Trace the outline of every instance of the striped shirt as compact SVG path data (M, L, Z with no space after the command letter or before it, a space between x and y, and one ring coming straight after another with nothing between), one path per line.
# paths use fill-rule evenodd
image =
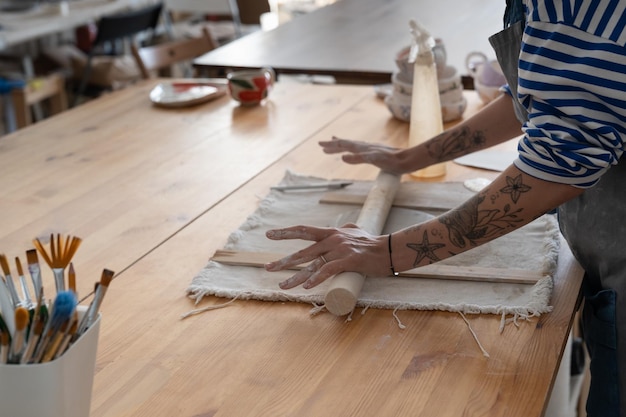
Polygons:
M518 145L519 157L514 163L521 171L538 178L583 188L592 187L609 168L617 163L625 149L626 135L626 1L608 0L525 0L526 22L518 67L519 83L517 97L530 114L523 128L524 135Z

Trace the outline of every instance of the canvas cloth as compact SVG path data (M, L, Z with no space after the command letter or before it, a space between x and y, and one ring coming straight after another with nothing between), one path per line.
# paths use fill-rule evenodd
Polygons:
M450 265L467 265L496 268L513 268L541 271L544 277L535 284L520 284L394 277L367 277L356 306L389 309L441 310L465 313L487 313L528 317L551 311L549 303L552 289L552 275L555 271L559 244L559 231L553 215L545 215L530 224L495 241L441 262ZM360 206L336 204L319 204L320 197L328 191L316 191L292 192L271 191L240 228L231 234L224 249L288 254L309 244L304 241L271 241L264 236L265 230L299 224L323 226L337 226L357 220ZM329 281L309 290L300 287L282 291L277 284L292 275L294 271L268 272L261 268L225 265L210 261L195 277L187 289L187 294L198 302L205 296L214 295L219 297L271 301L290 301L323 304ZM424 211L393 207L383 232L388 233L430 219L433 215ZM473 193L459 183L437 184L449 190L446 200L452 196L462 202ZM324 179L301 176L288 172L281 183L286 184L318 183ZM398 194L410 195L434 184L406 182L402 184ZM370 189L372 182L358 182L348 188Z

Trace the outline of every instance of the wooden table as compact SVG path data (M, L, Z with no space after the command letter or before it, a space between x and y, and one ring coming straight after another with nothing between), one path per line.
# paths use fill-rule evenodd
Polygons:
M335 3L298 17L270 31L253 33L199 57L194 61L197 67L207 71L209 75L233 69L257 68L271 65L278 73L290 74L331 75L339 82L373 84L390 82L392 72L396 70L394 59L397 52L412 42L408 24L411 18L418 20L436 37L442 38L448 52L449 64L456 67L462 74L466 73L464 59L470 51L481 51L491 57L495 56L487 40L489 36L502 29L502 17L505 5L504 0L440 0L436 2L423 0L340 0Z
M74 258L80 294L87 294L105 267L117 272L105 299L92 402L91 417L136 416L438 416L542 416L570 328L581 281L581 271L566 247L561 251L551 313L498 332L500 318L489 315L468 318L490 358L483 357L465 323L456 313L399 311L405 330L400 329L389 310L369 309L365 315L355 314L351 323L327 313L309 317L310 304L237 301L223 308L182 320L180 316L196 307L185 295L186 288L211 255L246 218L287 169L306 174L338 178L374 179L377 170L368 166L350 166L320 152L316 141L336 135L406 146L409 125L393 119L371 88L362 86L322 86L294 83L278 83L268 102L256 108L240 108L226 96L194 108L168 110L152 107L146 96L157 80L150 80L86 104L0 139L0 231L0 250L10 257L23 255L32 238L54 232L69 233L85 239ZM449 163L445 180L494 175ZM220 305L229 300L214 298L202 300L199 306ZM475 94L467 92L471 112L481 106ZM52 274L45 270L47 285L52 286Z

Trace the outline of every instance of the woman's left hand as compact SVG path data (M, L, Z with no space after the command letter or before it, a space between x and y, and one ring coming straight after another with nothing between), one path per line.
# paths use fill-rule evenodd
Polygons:
M304 288L309 289L318 285L333 276L346 271L356 272L372 276L385 276L390 274L389 261L387 249L386 236L373 236L351 223L340 228L326 228L307 226L295 226L282 229L267 230L266 236L273 240L299 239L316 242L306 248L285 257L279 260L267 263L264 268L269 271L278 271L287 269L307 262L311 263L288 279L279 284L281 289L289 289L302 284Z

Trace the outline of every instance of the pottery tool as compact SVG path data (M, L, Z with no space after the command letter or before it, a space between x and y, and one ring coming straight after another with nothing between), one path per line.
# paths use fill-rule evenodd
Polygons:
M4 254L0 254L0 265L2 269L5 276L5 280L12 302L14 308L20 305L21 303L20 299L17 293L10 270L6 256Z
M53 272L57 294L59 292L65 291L64 274L65 269L69 264L73 256L81 243L81 238L68 236L65 240L59 233L55 238L54 234L50 234L50 255L46 252L42 243L38 238L34 239L33 243L48 265L49 265Z
M54 301L50 318L47 323L42 334L43 335L37 348L34 358L34 363L39 363L47 350L49 345L60 330L63 324L70 320L73 314L77 304L77 300L75 294L70 291L62 291L57 294Z
M41 276L41 272L40 268L36 249L31 249L26 252L29 273L31 277L33 284L35 294L38 295L42 294L43 286Z
M332 189L338 189L343 188L352 184L352 182L329 182L327 183L312 184L292 185L281 185L270 187L273 190L285 191L304 190Z
M100 307L109 285L114 276L114 272L107 269L104 269L102 273L100 281L96 288L94 297L82 319L78 327L78 329L74 339L80 337L96 320Z
M12 339L10 351L10 362L19 362L25 349L27 327L29 322L29 312L24 306L18 306L15 311L15 317L16 329Z
M27 285L26 278L24 274L21 262L18 256L15 260L18 273L18 277L20 284L22 292L23 298L23 305L30 310L30 309L34 308L35 304L30 294L30 291Z
M533 285L545 277L545 271L538 269L503 268L499 267L483 267L470 265L461 267L454 265L448 265L437 263L412 269L398 273L398 277L446 280L503 283ZM254 267L261 268L270 261L286 257L285 253L254 252L225 250L216 250L209 260L225 265ZM289 268L293 270L299 270L306 267L308 262Z
M378 234L382 231L400 183L400 177L392 174L381 171L378 175L369 193L356 221L357 226L369 233ZM336 315L341 316L349 313L355 308L358 297L364 282L365 276L356 272L344 272L333 277L325 297L325 306L327 310Z

